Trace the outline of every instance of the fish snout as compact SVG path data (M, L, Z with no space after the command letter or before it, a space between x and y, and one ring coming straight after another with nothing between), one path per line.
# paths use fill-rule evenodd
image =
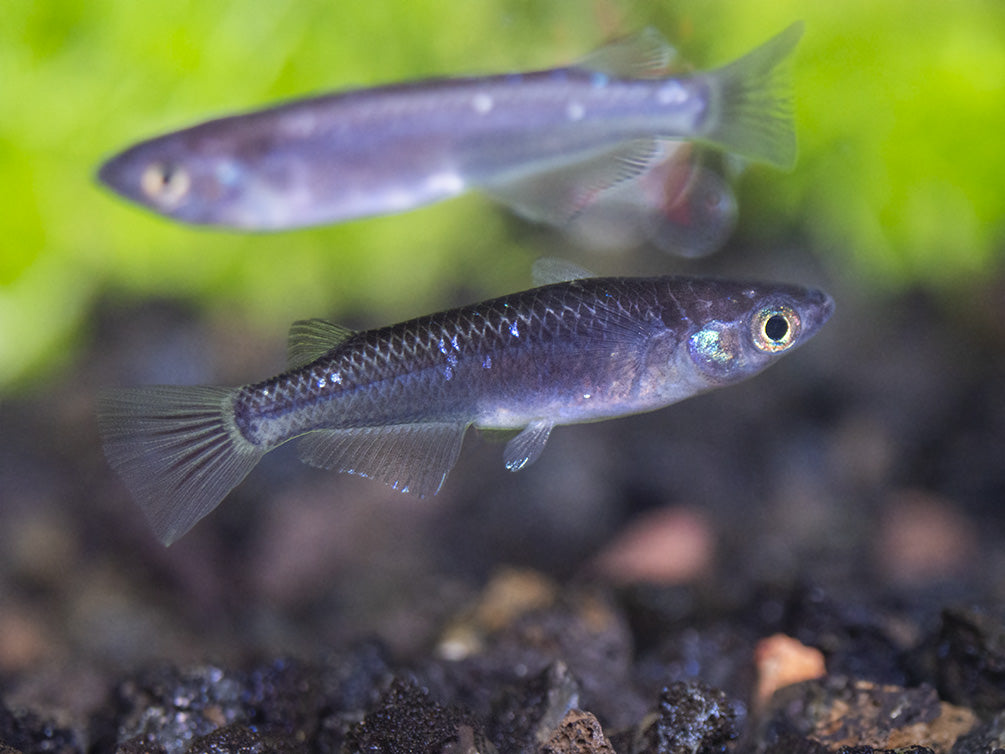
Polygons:
M818 289L811 289L808 293L805 308L802 319L804 337L809 337L815 334L831 317L835 309L835 303L831 296Z

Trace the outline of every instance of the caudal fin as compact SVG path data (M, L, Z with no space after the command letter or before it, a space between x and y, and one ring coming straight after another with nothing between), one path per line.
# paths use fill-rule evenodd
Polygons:
M795 23L760 47L732 63L709 74L712 90L709 119L710 127L701 139L717 147L754 161L764 162L783 169L792 168L796 158L796 138L791 102L791 89L786 67L782 64L794 49L805 29L802 21Z
M264 454L263 450L245 440L234 423L232 407L236 389L211 387L154 386L118 390L100 395L98 401L98 424L106 456L146 514L156 534L165 545L170 545L215 508L234 487L243 480Z

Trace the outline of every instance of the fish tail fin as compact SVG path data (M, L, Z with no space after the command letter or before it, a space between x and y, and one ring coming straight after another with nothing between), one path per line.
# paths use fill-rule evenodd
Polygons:
M170 545L215 508L234 487L243 480L266 451L247 441L235 424L233 406L237 388L169 386L153 386L110 391L98 397L98 424L106 457L144 511L154 531L165 545Z
M790 169L796 160L796 141L788 67L782 64L794 49L804 31L804 24L800 20L745 56L711 73L712 99L710 108L711 126L701 139L715 146L754 161L763 162L784 169Z

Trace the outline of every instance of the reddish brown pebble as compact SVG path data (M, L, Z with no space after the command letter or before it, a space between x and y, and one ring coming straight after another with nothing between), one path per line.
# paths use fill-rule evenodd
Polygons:
M760 641L755 650L755 661L758 676L755 703L758 708L763 708L778 689L803 681L819 678L825 675L826 671L824 656L818 649L806 646L797 640L784 634L776 634Z
M551 737L540 749L541 754L614 754L614 750L605 735L597 718L592 713L574 709L567 713Z

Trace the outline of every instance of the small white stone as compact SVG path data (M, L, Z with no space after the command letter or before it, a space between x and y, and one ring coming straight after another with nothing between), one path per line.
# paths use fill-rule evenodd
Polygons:
M570 120L577 121L582 119L585 115L585 107L579 102L574 101L569 103L566 110L567 116Z

